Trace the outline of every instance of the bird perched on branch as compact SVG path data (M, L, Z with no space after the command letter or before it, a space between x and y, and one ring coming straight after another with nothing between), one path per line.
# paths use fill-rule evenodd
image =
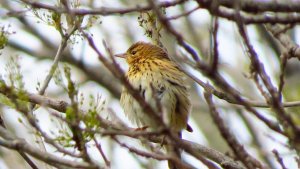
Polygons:
M128 81L140 94L147 104L151 106L154 111L158 113L162 120L172 131L178 133L181 137L181 130L186 129L191 132L192 128L187 123L188 118L191 108L191 104L186 82L185 83L186 76L168 56L165 50L158 46L149 43L141 42L137 42L130 47L125 53L116 55L118 57L125 58L129 66L129 71L125 74ZM153 131L161 126L157 120L145 112L139 104L125 87L122 92L120 102L127 117L140 128L148 128ZM170 162L169 162L170 169L180 169ZM180 157L180 153L176 153Z

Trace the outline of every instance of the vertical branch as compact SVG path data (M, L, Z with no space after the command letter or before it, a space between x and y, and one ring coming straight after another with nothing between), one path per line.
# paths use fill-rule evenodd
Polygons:
M217 35L219 27L218 21L218 17L214 17L216 18L213 18L212 36L213 43L212 50L213 48L212 53L212 58L210 71L212 75L213 74L216 72L217 72L219 59L218 44L217 39Z
M157 45L162 47L163 46L160 40L161 35L160 32L161 28L157 19L157 17L155 13L151 11L147 12L142 12L138 18L140 25L145 31L146 37L147 35L150 39L151 37L152 42Z
M208 68L204 64L200 62L200 58L197 53L190 45L185 42L183 36L174 29L171 25L167 18L164 17L156 3L156 1L150 0L148 0L149 5L151 6L153 10L156 14L161 23L165 26L166 30L170 33L173 34L178 42L178 44L182 46L188 53L190 53L194 60L197 62L198 66L205 68Z
M69 125L72 132L73 137L72 138L74 142L75 140L75 147L81 152L82 152L84 159L89 162L90 160L89 155L88 157L87 150L85 144L85 139L82 132L79 127L81 120L81 118L78 106L78 100L77 98L78 92L71 78L71 71L69 67L65 67L64 70L66 78L68 83L67 85L67 89L68 95L71 101L71 105L70 106L67 110L66 113L68 125Z
M281 101L282 99L282 93L284 86L285 83L284 78L286 67L288 59L288 55L284 53L283 53L280 60L281 61L280 64L280 73L279 78L278 91L280 99Z

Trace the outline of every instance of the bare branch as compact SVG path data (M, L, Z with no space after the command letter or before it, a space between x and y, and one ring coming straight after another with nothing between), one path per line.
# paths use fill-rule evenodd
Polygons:
M240 0L233 3L231 0L218 0L219 5L223 6L228 8L235 9L236 5L240 6L240 10L243 11L252 13L269 12L296 12L300 10L300 6L298 2L288 1L289 2L283 1L274 2L268 1L258 1L244 0ZM205 7L208 6L212 5L213 3L212 1L202 0L197 0L198 3Z
M55 164L59 164L71 167L78 168L84 168L88 169L88 168L92 169L99 168L83 162L78 162L64 159L40 150L32 146L25 141L21 139L19 139L13 136L9 133L2 127L0 127L0 133L1 137L5 138L7 140L1 139L0 140L0 145L11 149L20 150L25 152L34 157L47 163L52 165Z
M230 169L243 169L243 167L229 157L217 151L207 147L185 140L175 140L177 141L190 153L200 158L204 158L201 156L203 156L214 161L222 166L225 166ZM50 107L60 112L65 112L66 110L70 105L64 101L60 101L56 100L43 96L33 94L29 94L29 100L36 104L41 103L41 105L45 106ZM104 128L111 128L119 130L123 130L121 131L111 131L113 132L108 131L103 133L105 135L126 135L132 137L136 137L145 135L147 139L148 136L149 138L149 133L142 134L144 133L139 134L137 131L133 132L127 132L130 131L134 131L131 129L127 129L122 126L122 128L119 128L118 125L115 125L111 122L105 119L101 118L100 122ZM156 137L150 137L149 139L154 142L159 143L163 142L160 138ZM1 94L4 90L0 90ZM154 134L154 135L158 133L156 132L152 133ZM161 133L159 130L158 132ZM0 89L2 89L1 86ZM129 134L132 133L134 134Z
M77 15L102 15L104 16L116 14L125 14L135 12L140 12L147 11L153 9L149 6L139 6L126 9L122 8L113 8L103 7L96 9L89 9L91 10L85 9L69 9L69 11L68 11L64 8L60 8L55 6L48 5L40 2L25 0L20 0L26 4L30 5L34 8L41 8L46 9L57 12L58 13L67 13L69 12L74 14ZM160 4L158 5L162 8L165 8L170 7L184 3L184 2L188 0L176 0L174 1L168 2L163 2Z
M273 152L276 158L282 169L287 169L287 168L284 164L282 159L279 154L277 150L274 149L272 152Z
M204 95L207 103L208 103L210 110L212 116L220 131L222 135L229 145L234 152L237 158L242 161L245 166L247 166L248 169L257 168L261 168L259 169L265 168L260 162L248 153L245 149L236 139L231 133L228 128L224 123L222 118L220 116L215 107L213 102L212 101L212 95L213 94L205 92Z

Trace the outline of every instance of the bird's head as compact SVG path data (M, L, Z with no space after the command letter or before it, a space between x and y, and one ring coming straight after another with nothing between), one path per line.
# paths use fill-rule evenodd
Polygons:
M121 58L125 58L128 64L131 65L140 62L144 60L153 59L168 59L167 53L160 47L156 45L151 44L151 43L142 42L138 42L129 47L129 49L125 52L126 53L114 55Z

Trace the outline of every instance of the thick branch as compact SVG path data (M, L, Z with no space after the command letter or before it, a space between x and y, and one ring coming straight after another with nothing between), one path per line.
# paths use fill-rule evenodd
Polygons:
M219 0L217 1L218 5L233 9L235 9L237 5L241 11L252 13L269 12L297 12L300 10L300 6L299 2L293 1L262 1L242 0L237 1L239 0L234 1L230 0ZM204 6L208 6L213 5L215 1L201 0L197 0L198 3Z

